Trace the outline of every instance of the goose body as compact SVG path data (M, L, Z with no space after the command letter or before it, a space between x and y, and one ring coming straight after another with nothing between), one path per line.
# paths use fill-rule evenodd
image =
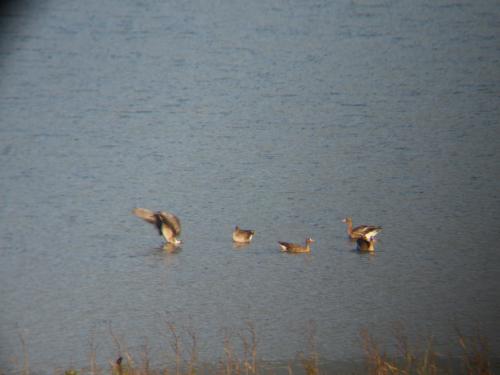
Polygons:
M361 237L356 240L357 246L357 250L363 252L371 252L375 251L375 238L370 237L370 238Z
M305 246L293 243L284 242L278 241L281 251L285 252L296 253L309 253L310 251L310 243L312 243L315 241L311 238L307 238L305 241Z
M252 230L247 230L241 229L237 226L236 226L233 231L232 236L233 241L237 243L250 243L256 231Z
M381 226L364 225L360 225L353 228L352 221L352 217L347 217L342 220L347 226L347 233L351 239L357 239L362 238L369 239L373 238L382 230Z
M166 242L176 245L183 242L176 238L181 234L181 225L180 221L177 216L169 212L161 211L154 212L148 209L142 208L136 208L131 212L136 216L154 225L157 229L160 235L163 236Z

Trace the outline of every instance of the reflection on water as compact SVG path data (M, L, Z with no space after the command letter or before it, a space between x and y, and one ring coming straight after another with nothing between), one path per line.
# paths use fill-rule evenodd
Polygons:
M173 254L178 253L183 250L181 246L170 243L166 243L162 246L162 250L170 254Z
M246 248L250 246L250 243L236 242L233 241L233 248L236 249L241 250Z
M163 360L162 313L179 326L192 326L199 334L200 358L215 361L223 350L222 330L253 321L259 340L259 349L266 360L288 360L307 345L307 320L316 322L318 352L332 362L362 357L359 329L370 326L377 337L386 337L397 320L405 326L410 337L430 334L444 339L455 336L454 327L470 328L478 324L487 332L498 332L500 261L490 239L499 231L491 224L500 221L498 182L499 81L498 58L500 5L492 0L445 4L435 1L365 2L361 1L211 2L73 2L62 0L11 10L1 40L0 215L0 368L11 369L10 358L23 352L16 332L26 330L32 368L48 370L70 361L80 367L86 364L86 344L91 334L99 346L98 361L103 364L116 355L107 322L135 349L149 341L153 359ZM132 207L152 207L177 213L183 222L182 247L172 248L130 214ZM374 254L360 254L348 239L341 218L352 215L356 223L372 223L383 226ZM317 240L309 254L281 254L277 240L299 241L309 236ZM230 240L236 222L258 231L250 246L239 247ZM492 337L492 349L500 348L499 338Z

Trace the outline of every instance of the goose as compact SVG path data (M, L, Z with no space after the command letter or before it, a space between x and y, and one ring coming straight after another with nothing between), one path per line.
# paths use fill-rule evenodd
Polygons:
M361 237L356 240L357 246L357 250L363 252L371 252L375 251L375 242L376 242L375 238L371 237Z
M283 242L279 241L279 243L282 252L298 253L308 253L311 251L310 248L310 243L316 242L311 238L306 238L305 242L305 246L293 243Z
M156 226L160 235L162 235L167 243L171 243L175 245L181 244L183 242L177 238L181 232L181 225L180 221L177 216L169 212L161 211L154 212L148 209L142 208L134 208L132 212L134 215Z
M256 231L252 230L248 230L240 229L239 226L236 226L233 231L232 236L233 241L237 243L250 243Z
M341 221L347 224L347 233L351 239L358 239L362 237L367 239L375 237L383 228L380 226L362 225L356 226L358 227L353 228L352 223L352 217L346 217Z

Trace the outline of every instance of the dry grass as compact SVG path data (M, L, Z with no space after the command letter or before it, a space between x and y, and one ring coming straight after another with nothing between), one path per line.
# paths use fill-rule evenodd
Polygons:
M337 369L321 366L316 343L316 330L313 322L309 322L307 350L299 353L295 359L284 366L272 365L263 361L258 354L258 340L255 325L251 322L246 322L242 329L235 331L226 330L224 337L223 355L218 362L210 364L200 363L198 353L198 337L193 329L187 328L181 334L175 324L167 321L165 325L169 344L164 355L171 367L152 368L150 360L150 351L147 341L143 346L141 352L136 356L129 351L124 339L118 335L109 326L109 332L119 356L109 361L107 366L98 365L97 358L98 349L92 336L88 356L89 365L83 369L69 368L54 371L54 375L233 375L311 375L338 374ZM489 375L493 374L490 349L486 340L482 335L466 336L457 330L457 340L456 347L461 353L460 358L445 356L435 350L433 337L427 338L424 345L412 347L409 340L400 329L394 333L396 353L390 356L377 342L366 328L360 332L365 353L365 371L360 373L375 375L390 375L394 374L409 375L435 375L444 374ZM25 334L19 334L22 347L22 360L16 362L17 374L30 375L30 368L27 344ZM347 371L352 374L354 370Z
M409 375L428 375L451 374L478 375L493 375L490 359L490 351L486 340L479 332L473 336L466 336L457 330L457 343L462 350L461 356L458 360L448 355L444 355L435 350L433 337L428 338L423 348L412 348L408 339L400 329L395 334L397 354L390 356L382 349L365 328L361 333L366 356L367 374L374 375L390 375L394 374Z

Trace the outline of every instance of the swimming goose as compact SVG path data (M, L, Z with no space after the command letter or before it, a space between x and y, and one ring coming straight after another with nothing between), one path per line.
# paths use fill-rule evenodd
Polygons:
M175 245L182 243L182 241L176 238L181 234L181 225L180 221L177 216L173 214L168 212L160 211L154 212L148 209L140 208L134 208L133 213L136 216L156 226L160 235L162 235L167 243L171 243Z
M356 240L357 245L357 249L358 251L367 252L371 252L375 251L375 246L374 246L376 241L375 238L371 237L367 238L365 237L361 237Z
M310 243L316 242L311 238L306 238L305 242L305 246L293 243L283 242L280 241L278 242L282 251L284 252L297 253L309 253L310 251Z
M252 239L255 232L254 230L247 230L241 229L237 226L236 226L233 231L232 236L233 241L239 243L249 243Z
M352 217L346 217L341 221L347 224L347 233L351 239L357 239L363 237L369 239L375 237L382 229L382 227L378 226L365 225L361 225L354 228L352 226Z

